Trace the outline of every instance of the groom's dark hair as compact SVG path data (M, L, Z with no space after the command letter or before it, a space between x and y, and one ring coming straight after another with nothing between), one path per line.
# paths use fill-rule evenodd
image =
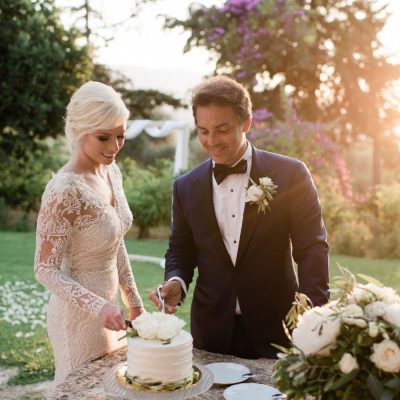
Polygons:
M197 123L196 115L197 107L200 106L207 106L212 104L232 107L240 122L244 122L244 120L252 114L252 104L249 93L241 84L226 76L220 76L216 76L206 80L194 88L192 96L192 110L195 121Z

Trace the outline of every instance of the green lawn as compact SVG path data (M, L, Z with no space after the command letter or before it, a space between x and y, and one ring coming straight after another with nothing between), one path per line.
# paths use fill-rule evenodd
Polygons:
M35 282L33 272L33 263L35 240L33 233L0 232L0 364L7 365L16 365L20 367L20 372L12 383L25 383L51 379L54 369L51 349L47 337L45 328L39 325L35 327L30 323L25 323L14 325L1 319L7 309L11 307L15 316L20 316L35 308L40 309L42 303L47 301L40 297L36 289L28 285ZM375 277L386 285L393 286L400 294L400 260L375 260L341 256L330 256L330 277L338 275L337 264L348 267L353 273L361 273ZM146 263L133 263L133 269L136 281L147 310L152 311L154 307L147 298L152 288L163 280L163 270L157 265ZM126 242L129 253L163 257L167 246L167 241L153 240L141 241L128 239ZM186 328L189 328L189 309L191 301L191 291L184 305L178 312L178 316L184 319L187 323ZM7 295L3 293L12 293Z

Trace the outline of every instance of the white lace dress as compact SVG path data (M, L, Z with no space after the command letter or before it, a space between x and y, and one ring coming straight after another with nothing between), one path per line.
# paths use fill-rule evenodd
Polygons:
M132 215L123 191L121 175L118 166L114 163L107 167L115 202L114 208L84 182L82 175L61 170L55 174L48 184L43 195L37 225L35 264L35 275L37 280L52 292L48 307L47 320L48 333L54 352L56 369L54 384L60 384L69 373L87 361L98 358L123 345L125 341L118 341L124 332L113 332L102 327L98 315L104 305L108 302L118 304L118 288L120 288L124 302L128 306L143 306L134 280L123 238L132 223Z

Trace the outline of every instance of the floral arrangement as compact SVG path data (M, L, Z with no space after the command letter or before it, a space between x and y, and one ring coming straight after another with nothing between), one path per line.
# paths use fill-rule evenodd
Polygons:
M245 202L249 202L251 204L258 204L258 212L262 211L264 214L267 207L270 210L269 202L273 199L273 195L276 193L277 187L273 182L271 178L267 177L263 177L259 179L259 186L250 178L252 184L247 190Z
M133 327L137 333L137 335L145 339L153 340L170 341L175 336L181 332L181 330L185 324L185 322L174 315L161 312L146 313L148 312L142 314L131 322ZM127 336L136 336L131 334Z
M273 378L279 390L287 394L288 399L305 399L308 394L318 399L331 400L361 399L366 400L379 399L392 400L400 398L400 297L392 288L383 286L380 282L364 275L358 275L369 283L363 284L357 283L355 277L348 270L341 268L342 276L334 279L331 292L337 295L338 299L320 307L312 308L306 296L297 294L295 303L286 319L286 328L293 329L291 337L287 329L292 348L277 347L281 350L274 368Z

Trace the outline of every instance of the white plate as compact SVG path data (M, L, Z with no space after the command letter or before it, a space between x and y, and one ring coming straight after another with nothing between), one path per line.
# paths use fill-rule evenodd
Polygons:
M242 382L249 378L242 375L250 373L249 369L243 365L235 363L220 362L216 363L207 364L206 366L212 373L214 377L214 383L219 384L232 384Z
M282 394L277 389L271 386L262 384L254 383L241 383L243 384L234 385L227 388L223 393L225 400L241 400L245 399L258 400L273 400L280 397L273 397L273 395L277 395Z

